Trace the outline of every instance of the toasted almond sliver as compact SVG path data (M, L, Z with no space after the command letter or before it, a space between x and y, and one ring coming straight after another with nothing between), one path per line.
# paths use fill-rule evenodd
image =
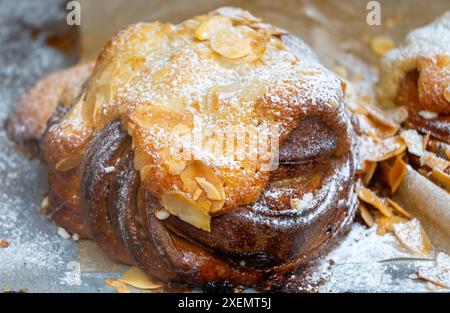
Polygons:
M148 289L156 289L162 287L163 285L152 280L143 271L136 267L132 267L125 273L119 278L119 281L136 288L145 290Z
M236 59L244 57L252 53L251 38L248 38L239 33L237 30L231 29L222 29L221 31L214 34L211 39L210 43L212 50L225 57L231 59Z
M368 116L373 120L385 126L390 128L395 129L395 132L399 129L399 124L393 121L387 114L387 113L376 107L372 105L366 105L365 109L368 113Z
M433 153L426 151L426 152L423 157L423 163L425 164L432 169L438 169L442 171L444 171L450 166L450 162L437 156Z
M389 198L387 198L387 201L389 204L394 210L402 215L407 218L410 219L412 218L411 214L409 213L405 210L398 204L391 199Z
M398 136L388 138L376 143L375 144L367 155L367 160L379 162L390 158L400 154L405 151L406 147L404 140Z
M410 129L412 130L408 130L402 131L400 135L404 140L410 153L420 157L424 154L423 144L423 140L421 135L415 130Z
M390 169L388 176L389 186L390 184L391 192L393 193L397 190L404 177L406 176L407 172L407 166L406 164L401 157L397 156L395 161L393 165Z
M426 280L431 283L434 288L433 290L444 288L450 288L450 269L446 268L442 268L437 266L427 267L423 266L419 268L417 274L419 278Z
M185 161L181 160L170 160L166 163L168 163L169 174L174 175L179 175L183 170L186 166L187 163Z
M392 225L395 235L402 245L410 251L417 254L424 255L428 255L432 250L432 246L430 241L427 235L422 227L420 223L417 219L413 219L405 223L401 223Z
M205 21L196 28L194 32L194 37L199 40L206 40L211 39L212 35L220 31L225 28L232 27L232 23L231 20L225 17L221 16L214 16L209 18L209 19Z
M180 177L183 183L183 187L186 192L193 196L195 194L196 190L200 188L197 182L196 177L201 177L214 186L214 187L219 193L221 200L214 200L209 213L213 213L221 210L224 204L225 194L222 182L218 177L213 168L209 167L199 160L194 160L189 162L185 169L181 172ZM202 195L200 198L202 200L206 199L207 197ZM220 198L216 197L212 196L215 198Z
M175 191L171 191L164 194L161 199L162 204L169 213L178 217L182 220L196 227L206 231L210 232L210 222L211 218L203 206L196 202L192 200L183 194Z
M205 192L207 196L210 200L218 200L216 201L222 200L222 196L218 189L212 184L202 177L195 177L196 182L200 185Z
M197 189L196 189L193 195L193 200L195 201L199 198L203 191L199 188Z
M367 225L368 227L372 227L374 225L374 221L372 216L368 209L367 208L363 203L360 203L359 208L359 210L361 217Z
M365 161L365 174L362 179L363 180L363 184L366 186L369 184L375 172L377 166L377 162Z
M356 189L357 194L360 199L361 200L369 204L370 204L376 208L384 215L388 217L392 216L392 210L377 196L374 192L367 188L362 186L358 186Z
M392 120L398 124L400 124L404 122L408 117L408 113L407 109L403 106L397 106L397 107L390 109L384 111L391 119Z
M129 293L129 290L126 284L118 280L110 279L108 279L104 282L111 287L115 288L118 293Z
M450 191L450 175L449 175L438 168L433 168L432 173L432 177L435 179L440 183L441 183L446 190Z
M392 215L394 216L388 217L387 217L382 214L378 212L376 212L375 217L375 222L377 225L377 234L382 235L383 235L387 232L393 232L393 226L394 224L403 223L407 222L408 220L398 216Z

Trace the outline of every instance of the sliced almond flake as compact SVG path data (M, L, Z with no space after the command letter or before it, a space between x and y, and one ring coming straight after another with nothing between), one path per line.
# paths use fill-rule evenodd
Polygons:
M392 210L386 205L384 201L377 196L374 192L367 188L362 186L358 186L356 189L357 194L360 200L361 200L373 206L378 209L381 213L387 217L393 216L392 215Z
M412 217L413 216L404 209L397 203L391 199L389 198L387 198L387 201L392 208L397 212L399 213L406 218L411 219Z
M442 184L443 187L448 191L450 191L450 175L445 172L444 172L438 168L433 168L431 176L437 181Z
M211 183L204 178L202 177L195 177L196 182L198 183L205 192L207 196L210 200L222 200L222 196L218 189Z
M118 293L129 293L129 290L126 284L118 280L108 279L104 282L109 286L115 288Z
M162 204L167 211L171 214L176 216L183 221L196 227L203 230L210 232L210 223L211 217L202 205L192 200L185 195L179 192L171 191L164 194L161 199Z
M412 130L405 130L400 133L400 135L404 140L407 146L409 153L413 154L420 157L424 154L423 143L423 139L421 135L415 130L410 129Z
M388 176L388 180L391 191L393 193L397 190L400 184L406 175L407 173L407 166L406 164L401 157L397 156L393 165L390 169Z
M369 151L366 152L366 160L371 161L379 162L390 158L398 155L404 152L406 148L405 142L400 136L394 136L396 137L391 137L383 140L374 144Z
M427 267L423 266L425 267L419 267L418 272L418 277L422 279L426 280L442 288L450 288L450 269L446 268L441 268L436 266L434 267Z
M375 216L375 222L377 225L377 234L379 235L383 235L387 232L393 232L393 225L395 224L404 223L408 221L407 219L397 216L394 215L390 217L387 217L383 215L376 211Z
M372 216L367 207L362 203L359 204L359 209L360 215L361 217L368 227L372 227L374 225L374 221Z
M232 23L230 19L222 16L212 16L197 27L194 32L194 37L199 40L207 40L211 39L212 35L222 30L227 28L232 27Z
M245 23L243 22L252 23L258 23L262 20L254 16L249 12L235 7L221 7L212 13L214 14L218 14L225 17L229 18L235 22L236 22Z
M420 223L417 219L413 219L405 223L396 224L392 225L394 233L397 238L402 245L410 251L417 254L424 255L428 255L432 250L432 246L430 241L427 235L422 227Z
M397 106L397 107L383 111L386 113L387 117L388 116L395 122L398 124L402 124L408 117L408 110L403 106Z
M203 191L199 188L197 189L196 189L193 195L193 200L195 200L195 201L199 199L197 198L199 198Z
M348 101L348 105L351 111L356 114L363 115L363 116L367 114L367 111L362 104L361 104L357 101Z
M244 36L234 29L233 28L229 29L228 28L214 34L211 39L210 43L212 50L225 57L231 59L237 59L242 58L252 53L252 49L251 44L252 39Z
M261 30L268 35L274 36L278 36L286 34L289 32L283 29L272 25L267 23L262 23L258 22L256 23L251 23L250 26L251 27L256 30Z
M374 174L377 167L377 162L365 161L365 174L362 179L364 185L367 186L370 182Z
M382 140L379 135L379 130L367 116L360 114L356 114L360 126L364 134L366 134L370 137L376 142L378 142Z
M138 268L136 267L132 267L118 279L120 281L128 285L136 288L145 290L161 288L164 285L162 284L154 281L150 279L148 275Z
M372 105L368 105L367 104L366 109L370 118L375 121L387 127L391 128L395 130L395 132L399 129L400 125L391 119L387 114L387 113L376 107Z
M442 171L445 171L450 165L450 161L448 161L444 159L437 156L433 153L426 151L421 160L423 163L432 169L438 169Z
M183 183L183 189L191 195L193 196L196 190L200 188L198 181L194 178L201 177L208 181L219 193L221 200L213 200L210 213L215 213L221 210L224 204L225 194L222 183L215 172L212 168L206 165L201 161L197 160L194 160L189 162L185 169L181 172L180 177ZM203 195L198 198L202 201L206 199L206 195Z
M186 166L186 161L182 160L173 160L171 159L167 161L169 173L171 175L178 175L183 171Z
M418 114L425 119L433 119L437 117L438 115L437 113L429 111L420 111Z

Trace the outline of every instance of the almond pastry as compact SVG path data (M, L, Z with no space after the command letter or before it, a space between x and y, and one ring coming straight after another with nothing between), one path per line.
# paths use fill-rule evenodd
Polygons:
M39 141L49 172L49 213L58 225L82 238L92 238L111 258L137 267L149 275L163 282L174 282L200 286L213 282L249 286L262 285L270 279L280 284L292 272L321 254L348 229L359 205L354 187L356 161L353 149L353 130L350 115L344 103L345 84L319 64L309 48L299 39L239 9L221 8L207 15L195 17L178 25L159 23L141 23L127 27L109 41L93 66L87 65L88 75L75 75L79 67L49 76L33 88L9 119L8 126L10 136L18 142ZM400 136L374 143L384 148L373 162L399 155L407 147ZM55 107L62 96L58 82L78 91L61 106ZM387 213L386 205L362 189L358 189L360 197ZM35 128L22 128L27 117L36 120ZM394 121L384 126L387 130L398 129ZM148 282L133 278L138 284L153 288ZM110 285L125 291L115 280ZM70 82L60 79L68 75L74 80ZM51 96L49 101L40 98L46 94ZM44 107L45 115L35 113ZM126 276L123 280L133 285Z

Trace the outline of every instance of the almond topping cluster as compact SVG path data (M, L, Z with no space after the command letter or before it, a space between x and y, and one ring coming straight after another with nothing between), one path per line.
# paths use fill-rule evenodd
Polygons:
M180 173L180 178L183 185L183 191L170 191L165 193L162 197L161 201L165 211L196 227L209 232L210 228L211 215L213 215L221 210L225 202L225 194L222 182L212 168L206 165L201 160L191 160ZM167 218L159 212L158 214L160 219L161 216Z
M219 55L227 59L240 59L252 55L261 57L265 50L270 38L273 33L260 32L254 31L260 29L259 27L253 28L241 23L247 24L249 22L245 19L234 22L242 24L234 26L231 18L220 15L216 15L214 16L209 16L207 20L203 22L195 29L194 34L195 39L202 41L209 41L210 48Z

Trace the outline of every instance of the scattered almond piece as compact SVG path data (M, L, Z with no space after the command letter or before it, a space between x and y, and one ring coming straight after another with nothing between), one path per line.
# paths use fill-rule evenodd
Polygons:
M433 168L431 176L437 181L442 184L443 187L448 191L450 191L450 175L438 168Z
M370 182L374 174L377 167L377 162L365 161L365 174L362 179L364 185L367 186Z
M402 215L408 219L411 219L412 217L410 213L409 213L405 210L398 204L396 202L389 198L387 198L387 201L389 204L394 210Z
M372 38L371 42L371 46L372 50L375 54L379 56L383 56L386 53L391 50L395 47L395 44L392 38L385 36L382 35Z
M391 217L392 215L392 210L371 190L367 188L362 186L358 186L356 189L357 194L360 200L372 205L373 206L378 209L381 213L387 217Z
M107 285L113 288L115 288L118 293L129 293L129 289L128 289L127 285L122 282L118 280L111 279L107 279L105 282Z
M388 138L376 143L370 147L370 152L369 150L365 158L369 161L374 161L379 162L390 158L398 155L404 152L406 148L405 140L398 136Z
M431 266L423 266L418 268L417 274L418 278L420 278L432 283L436 286L443 288L450 288L450 265L449 256L443 253L439 253L436 258L435 265ZM443 259L448 261L447 262L442 262Z
M133 267L130 269L119 278L119 281L136 288L141 289L147 290L148 289L156 289L162 287L163 285L159 283L155 282L148 277L148 275L138 268L137 267Z
M363 203L360 203L359 208L360 215L361 217L368 227L372 227L374 225L374 221L372 216L368 209L367 208Z
M432 250L432 246L430 241L427 235L422 227L420 223L417 219L413 219L405 223L401 223L392 225L394 233L397 238L402 245L410 251L417 254L424 255L428 255Z
M202 193L203 191L199 188L197 189L196 189L193 195L193 199L194 201L198 200L198 199Z
M387 232L393 232L393 226L394 224L403 223L409 221L401 217L393 215L394 216L388 217L387 217L382 214L378 212L375 212L375 222L377 225L377 234L379 235L383 235Z
M450 167L450 161L448 161L444 159L437 156L433 153L426 151L422 157L421 161L425 164L432 169L438 169L442 171L444 171L448 168Z
M242 58L252 53L252 48L251 43L252 39L244 36L236 30L226 28L228 29L223 29L219 32L215 33L211 38L210 43L212 50L225 57L231 59L235 59Z
M389 185L391 189L391 192L394 193L398 188L404 177L406 176L407 172L407 166L406 164L401 157L397 156L394 163L389 172L388 177Z
M162 196L161 201L164 207L169 213L178 217L185 222L190 224L196 227L209 232L210 230L210 223L211 217L202 205L192 200L183 194L175 191L170 191L172 192L167 192Z
M205 192L207 196L210 200L222 200L222 196L218 189L212 184L204 178L202 177L195 177L196 182L198 183Z
M415 130L409 129L411 130L406 130L401 132L400 135L403 139L405 142L410 153L420 157L424 154L423 143L423 139L421 135Z
M194 32L194 37L199 40L206 40L211 39L212 35L220 31L229 27L232 27L232 23L231 20L225 17L221 16L214 16L209 18L209 19L205 21L196 28Z

